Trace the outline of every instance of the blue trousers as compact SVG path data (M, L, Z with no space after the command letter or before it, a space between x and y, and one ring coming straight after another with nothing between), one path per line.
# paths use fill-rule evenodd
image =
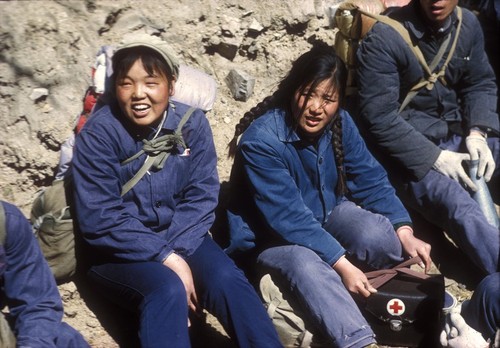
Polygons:
M90 347L81 334L76 330L65 322L61 322L60 328L58 332L58 335L55 342L55 346L58 348L83 348Z
M173 347L177 348L190 347L188 328L188 313L187 298L184 287L180 279L173 271L157 262L143 262L139 263L116 263L93 266L89 271L89 277L103 293L117 304L139 314L139 337L142 348L162 347ZM239 347L281 347L278 336L255 290L249 283L243 273L210 237L206 237L195 253L186 259L192 272L198 299L201 306L217 317L226 331L237 343Z
M399 178L398 173L391 173L391 180L404 204L418 212L428 221L446 231L459 248L481 269L488 275L499 270L500 235L499 229L489 224L479 206L471 197L470 193L457 182L446 176L434 170L430 170L420 181L402 182ZM494 138L488 138L488 143L496 163L496 168L489 185L493 198L497 200L500 193L500 146L499 137ZM443 149L460 152L465 152L462 138L455 136L440 145Z
M461 313L468 324L482 334L487 341L490 337L493 341L497 329L500 328L500 273L494 273L484 278L476 288L470 300L463 303Z
M323 336L329 339L331 344L336 347L364 347L376 341L373 332L337 273L313 251L304 246L292 245L270 247L260 253L257 259L257 266L261 271L270 273L281 289L296 302L304 316L304 320L312 330L321 332ZM358 264L364 264L366 269L379 268L387 268L402 261L402 247L389 220L380 215L371 213L348 201L345 201L335 208L324 227L330 233L347 249L348 258Z

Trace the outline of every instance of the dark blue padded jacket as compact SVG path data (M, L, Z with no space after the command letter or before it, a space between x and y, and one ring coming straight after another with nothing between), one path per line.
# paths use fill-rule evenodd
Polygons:
M438 82L432 90L421 89L402 113L398 115L398 109L409 91L425 74L412 51L398 33L391 27L382 23L376 23L357 49L360 108L357 120L370 145L375 144L374 150L385 157L384 164L389 163L401 174L407 174L412 179L421 179L431 168L441 151L438 146L439 142L446 139L454 134L467 135L471 127L478 127L498 135L499 121L496 111L497 99L497 90L494 74L484 50L484 42L481 27L475 15L463 8L463 20L458 43L445 75L446 85ZM390 16L399 21L407 28L413 41L418 44L428 62L435 56L446 33L439 34L430 30L428 25L423 21L418 2L413 0L409 5L392 12ZM457 28L457 15L453 12L449 29L453 38ZM443 64L449 50L449 46L438 68Z

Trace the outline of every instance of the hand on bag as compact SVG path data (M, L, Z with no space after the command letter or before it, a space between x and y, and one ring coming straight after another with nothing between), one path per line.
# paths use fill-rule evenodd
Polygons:
M425 270L425 273L428 273L432 264L430 253L431 249L431 245L419 239L414 236L412 228L406 225L400 227L396 232L400 241L404 251L411 257L421 256L422 262L418 265Z
M463 317L458 312L452 312L449 316L444 328L440 335L440 342L443 347L458 348L487 348L488 344L479 332L468 326Z
M470 160L470 156L469 154L453 152L448 150L442 150L440 154L434 164L433 168L444 175L449 177L458 182L461 182L474 191L477 191L477 187L475 185L466 173L461 163L466 160Z
M362 295L363 297L367 297L374 293L378 291L371 286L366 276L363 272L344 257L342 257L332 266L336 272L340 275L345 286L351 293Z
M187 301L189 309L195 313L199 313L199 308L196 294L195 290L193 277L189 266L185 260L180 256L174 253L172 253L163 261L163 265L169 268L177 274L181 280L185 288L187 296ZM188 318L188 326L190 326L190 321Z
M465 142L471 158L471 160L479 160L477 175L478 177L482 177L483 175L486 182L490 181L494 171L495 167L495 162L492 155L491 151L489 148L485 137L478 132L471 131L471 135L467 136Z

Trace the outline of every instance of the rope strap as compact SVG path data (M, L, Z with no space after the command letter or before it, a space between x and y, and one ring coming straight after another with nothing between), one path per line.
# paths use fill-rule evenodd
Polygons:
M144 163L137 173L126 183L122 186L121 196L123 196L135 186L150 169L161 170L173 149L179 145L185 148L187 147L181 133L183 127L195 109L190 107L180 121L174 133L161 136L151 140L143 140L143 147L139 152L120 163L123 165L128 164L144 154L148 154Z

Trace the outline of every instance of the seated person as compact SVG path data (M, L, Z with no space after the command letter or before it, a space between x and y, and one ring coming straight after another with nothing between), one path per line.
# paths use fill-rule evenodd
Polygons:
M77 136L72 166L77 218L84 241L91 257L88 277L94 288L116 304L137 314L139 321L139 339L142 347L190 347L189 318L205 309L216 316L232 339L241 347L270 348L281 347L278 336L258 296L243 273L212 239L209 233L213 223L220 185L217 172L217 159L211 129L203 111L195 109L187 120L182 117L190 110L187 105L171 100L179 73L179 63L169 46L159 38L145 34L131 36L125 39L113 55L112 87L105 104L95 111ZM141 150L145 150L137 158L123 163ZM133 177L138 179L134 185L129 185ZM144 163L152 163L150 167L143 167Z
M230 155L236 155L230 179L230 197L228 212L231 242L226 251L239 260L256 259L247 266L269 274L300 304L300 312L304 314L304 321L328 339L328 343L336 347L363 347L375 344L374 333L356 305L353 296L367 297L376 291L370 284L363 271L390 267L402 262L405 257L420 256L427 271L431 267L430 245L414 237L410 217L390 185L384 170L368 151L350 115L342 109L346 83L346 68L334 49L324 44L318 43L294 62L287 76L281 81L276 92L245 114L237 126L230 147Z
M500 159L499 118L496 111L497 95L495 76L484 49L483 33L476 16L466 9L457 8L458 0L436 2L431 0L412 0L408 5L392 11L389 16L398 21L407 29L410 37L420 49L429 66L436 65L430 77L424 70L406 41L389 25L377 21L357 48L359 101L359 111L356 116L360 130L373 153L384 166L400 198L406 206L417 212L427 221L445 231L454 242L485 275L499 271L500 234L498 226L491 224L480 206L470 195L477 187L463 168L468 160L479 160L477 176L486 180L495 203L500 203L500 171L497 165ZM415 95L409 91L421 81L422 88L415 88Z
M3 329L0 335L0 347L38 347L83 348L89 346L80 333L62 321L63 315L63 307L59 292L53 275L40 249L29 222L18 208L6 202L0 201L1 208L0 217L4 217L5 235L4 243L0 245L0 277L2 286L0 292L1 305L7 305L8 313L4 315L0 313L0 319ZM5 319L11 326L5 325Z

